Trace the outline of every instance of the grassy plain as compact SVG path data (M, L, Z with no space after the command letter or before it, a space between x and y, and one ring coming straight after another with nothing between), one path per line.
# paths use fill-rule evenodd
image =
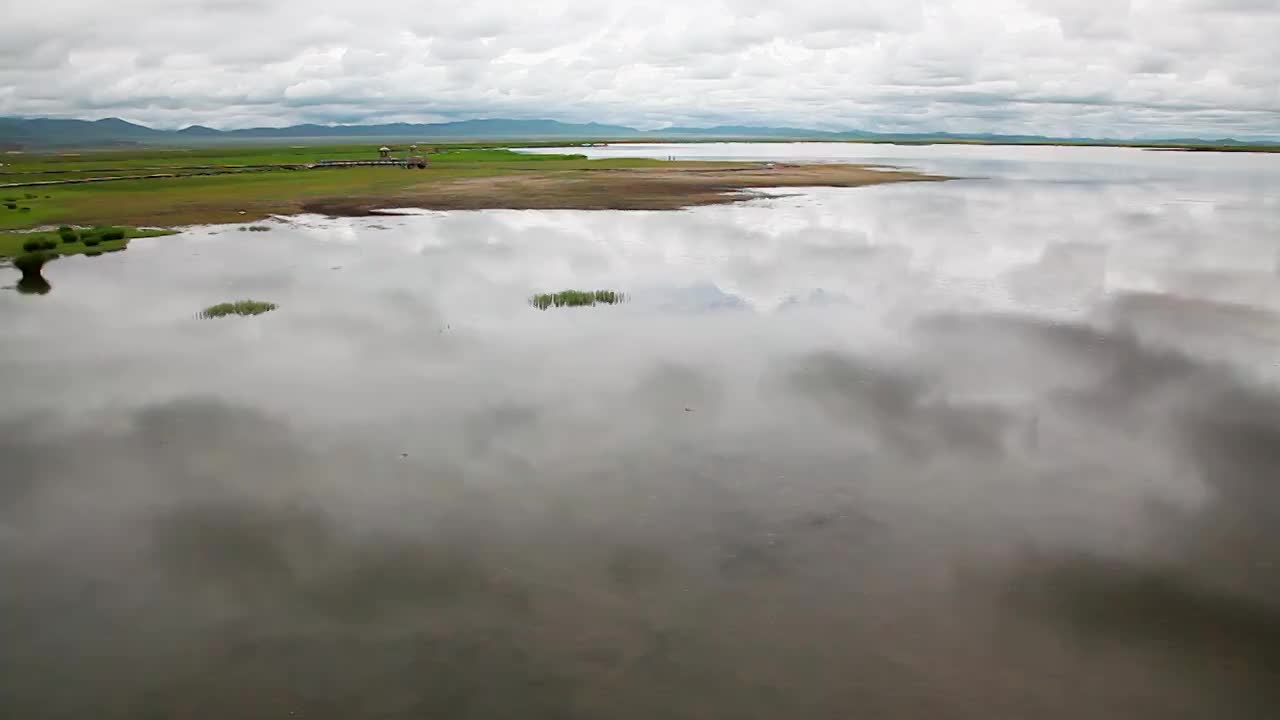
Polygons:
M140 229L210 223L251 222L273 215L317 212L335 215L368 215L382 208L472 209L493 208L667 209L741 199L746 188L818 185L850 186L931 178L911 173L881 171L853 165L779 165L751 162L672 162L644 159L588 160L580 155L531 155L493 147L457 146L424 147L431 165L425 169L379 166L306 168L319 160L375 159L376 149L366 144L337 146L98 150L0 155L0 256L13 256L27 232L61 225L126 227L135 238ZM124 178L77 184L31 184L91 178ZM159 174L163 177L139 178L138 174Z

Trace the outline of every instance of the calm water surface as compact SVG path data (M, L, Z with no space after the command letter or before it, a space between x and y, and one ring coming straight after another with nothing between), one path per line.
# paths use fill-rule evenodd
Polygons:
M784 191L741 204L673 212L453 212L364 219L277 218L265 234L205 226L97 258L66 258L47 266L48 295L0 294L0 718L1271 718L1280 694L1280 156L1166 153L1105 149L733 144L593 148L594 155L853 160L911 167L966 178L946 183ZM624 290L626 305L537 311L528 295L571 288ZM244 297L280 303L260 318L197 319L201 307Z

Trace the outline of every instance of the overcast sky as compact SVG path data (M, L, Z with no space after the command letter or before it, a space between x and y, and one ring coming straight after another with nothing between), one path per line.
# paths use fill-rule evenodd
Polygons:
M0 115L100 118L111 115L168 129L198 123L220 128L268 125L446 120L473 117L544 117L569 121L595 120L650 128L671 124L778 124L887 131L935 130L1101 136L1280 137L1280 0L647 0L547 0L525 4L501 0L369 0L45 0L34 2L6 0L0 27Z

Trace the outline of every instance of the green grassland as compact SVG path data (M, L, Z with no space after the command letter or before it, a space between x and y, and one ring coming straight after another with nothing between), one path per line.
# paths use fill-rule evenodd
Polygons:
M5 155L0 184L91 177L111 177L148 172L174 173L181 176L72 184L0 187L0 232L30 230L63 224L88 226L167 227L192 224L253 221L271 214L297 213L308 200L333 197L393 197L409 188L436 182L517 174L524 170L560 172L662 165L662 161L638 159L588 160L579 155L534 155L493 148L457 147L428 147L430 167L419 170L390 167L291 169L285 167L326 160L376 159L376 148L365 145L294 148L267 147L177 150L152 149L87 151L68 153ZM11 240L0 244L0 255L10 255ZM213 171L226 174L184 174Z
M0 185L6 173L50 173L54 172L131 170L135 172L198 168L243 168L273 165L303 165L321 160L355 160L377 158L376 146L365 143L357 145L275 146L176 148L143 147L119 149L6 153L0 156ZM502 154L504 150L488 145L467 144L419 145L419 151L432 155L448 152L456 154L466 151L483 151ZM400 154L409 146L402 144L392 144L391 148ZM530 143L523 146L536 147L546 144ZM504 148L521 144L504 144Z

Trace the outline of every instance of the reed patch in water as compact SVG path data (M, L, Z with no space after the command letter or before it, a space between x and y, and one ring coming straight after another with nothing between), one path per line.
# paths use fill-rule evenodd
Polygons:
M221 318L229 315L248 316L259 315L277 309L278 305L274 303L246 299L238 301L222 303L208 307L199 313L199 317L204 319Z
M626 301L626 294L611 290L582 291L578 290L567 290L555 293L542 293L533 295L529 301L532 306L541 310L545 310L552 307L572 307L593 306L599 304L617 304Z

